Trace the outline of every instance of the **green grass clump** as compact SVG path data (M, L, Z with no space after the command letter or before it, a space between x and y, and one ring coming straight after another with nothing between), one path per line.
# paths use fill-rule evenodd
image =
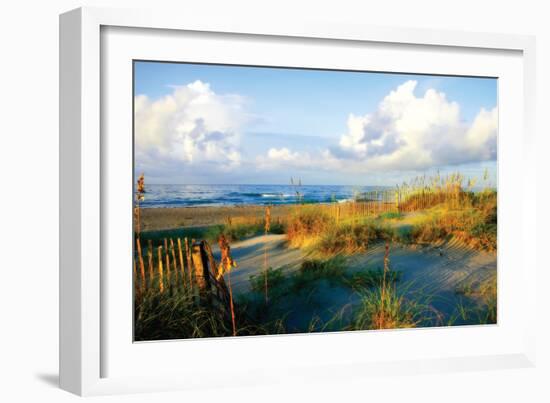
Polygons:
M231 320L224 311L206 306L199 306L195 303L194 296L189 293L181 291L174 294L168 291L161 293L156 290L149 290L135 307L135 324L134 335L135 341L168 340L173 339L230 336L232 335L232 329Z
M264 234L264 222L260 219L257 223L245 224L225 224L197 227L188 227L160 230L143 231L140 235L143 245L146 245L150 239L153 243L154 247L163 245L164 239L171 239L183 238L202 240L206 240L212 243L216 243L220 236L224 235L229 242L235 242L250 237ZM283 234L285 231L283 224L277 222L271 223L270 234Z
M384 287L381 285L373 289L365 289L360 294L361 300L360 305L356 310L352 322L350 326L351 330L391 329L400 328L410 328L415 327L421 323L425 308L415 301L405 299L404 296L397 292L395 287L388 285Z
M341 284L345 277L345 259L341 256L336 256L329 259L307 259L303 261L299 269L288 273L282 268L275 269L271 268L267 269L268 282L270 289L270 298L272 301L282 296L309 290L315 286L319 280L326 280L332 285ZM265 273L260 273L255 275L250 275L250 285L253 292L260 293L264 293Z
M346 274L343 280L344 283L356 291L362 291L369 288L382 285L384 273L382 269L375 269L373 270L360 271L350 274ZM389 284L395 283L401 280L402 272L393 270L386 273L386 281Z
M461 285L456 291L456 293L478 302L478 305L472 308L459 307L459 316L464 320L468 320L468 317L475 316L478 323L493 324L497 323L497 275L496 271L480 282L469 282Z
M285 273L283 268L279 268L275 269L271 267L269 267L266 272L250 276L249 278L251 290L258 293L264 293L265 281L265 277L267 272L267 281L269 285L270 289L270 293L272 298L276 297L284 287L282 287L287 280Z
M393 219L398 220L402 219L404 216L404 214L400 212L396 211L389 211L391 212L386 212L379 215L378 218L383 220L387 219L389 220Z
M401 226L394 228L394 235L393 240L401 243L406 245L411 244L414 242L413 233L414 226L412 225L401 225Z
M342 256L335 256L328 259L307 259L302 262L300 269L292 273L291 280L291 286L293 290L300 291L311 287L316 281L324 279L325 280L332 284L339 284L343 277L346 269L345 260Z
M151 240L154 247L163 245L165 239L188 238L189 242L193 239L208 239L207 235L211 227L205 226L203 227L190 227L160 230L142 231L140 234L141 241L143 246L147 245L147 241Z
M275 269L269 268L267 272L271 296L274 300L282 296L309 290L315 287L319 281L324 280L333 286L337 286L348 287L356 291L363 291L368 288L380 286L382 284L384 275L382 269L372 269L357 271L351 273L346 270L346 261L343 256L338 255L328 259L310 259L304 260L298 270L288 273L282 268ZM250 276L250 284L252 291L263 294L264 290L265 273L262 273ZM401 280L402 272L390 270L386 274L386 280L387 284L393 284Z
M243 239L261 234L263 230L262 224L258 223L256 224L243 224L223 225L217 226L210 231L208 235L212 240L217 240L222 234L230 242L238 241Z
M261 235L265 233L265 222L262 220L258 220L257 222L244 224L232 224L218 225L210 227L206 234L207 239L215 241L223 234L229 242L233 242L245 239L251 237ZM283 224L280 222L271 222L269 233L272 234L283 234L285 231Z

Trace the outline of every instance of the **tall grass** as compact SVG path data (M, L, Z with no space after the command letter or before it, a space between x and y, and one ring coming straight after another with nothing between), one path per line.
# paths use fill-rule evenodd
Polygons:
M335 226L335 219L325 212L324 211L320 211L312 206L303 206L296 210L288 220L286 227L286 232L287 238L291 247L304 247L315 243L322 235Z
M255 220L245 220L249 223L233 218L224 223L215 225L199 227L186 227L170 229L143 231L140 238L145 242L152 241L154 246L161 245L165 238L182 238L206 240L213 243L217 241L222 234L231 243L250 237L261 235L264 233L265 222L263 219ZM270 226L270 234L283 234L285 231L283 222L279 220L276 221L272 220Z
M139 304L136 304L134 339L138 341L165 340L187 338L230 336L234 334L231 321L223 311L207 305L197 305L193 293L186 291L174 293L160 292L156 289L150 289L143 296Z
M364 252L368 250L370 244L374 242L393 238L393 230L389 227L379 222L370 220L359 224L346 224L330 228L321 236L317 245L317 251L325 255L346 254L350 254Z
M458 316L465 321L473 316L479 323L492 324L497 323L497 273L495 272L480 281L466 283L457 288L456 293L464 296L474 302L474 306L468 308L461 305L458 310Z
M375 329L387 329L413 327L417 325L417 316L420 313L415 303L407 301L397 293L395 286L389 281L391 279L389 263L390 242L386 240L384 259L384 264L382 280L379 286L373 290L366 290L361 293L361 306L357 312L352 327L362 329L366 328Z
M421 321L420 317L422 310L416 302L407 300L397 292L395 287L388 286L384 287L380 286L372 290L365 290L360 293L361 302L359 307L356 311L351 326L352 330L390 329L401 328L409 328L416 327Z
M366 251L371 243L388 239L399 240L405 243L429 243L442 241L454 237L473 248L491 251L496 251L497 207L497 192L486 186L482 191L474 192L475 179L467 179L458 172L447 176L419 177L392 190L373 191L356 197L363 202L354 201L329 205L311 206L305 205L297 206L290 217L286 221L286 233L290 246L311 249L325 255L360 253ZM422 216L410 229L403 230L402 226L391 224L405 219L406 215L418 211ZM389 193L394 193L394 204L387 203Z
M140 203L144 200L145 188L145 183L144 174L142 173L139 177L137 181L135 200L134 212L135 220L135 228L136 236L139 238L141 231L141 212Z
M497 251L497 199L495 191L469 196L469 203L464 205L461 209L452 209L446 206L438 207L428 210L424 218L413 227L411 235L415 242L420 243L433 242L446 239L452 236L473 248L490 251Z

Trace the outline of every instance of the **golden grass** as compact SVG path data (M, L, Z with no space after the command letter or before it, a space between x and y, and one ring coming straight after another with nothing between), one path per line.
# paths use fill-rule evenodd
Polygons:
M471 248L493 252L497 249L497 220L496 209L497 197L495 192L471 197L461 208L454 209L447 205L441 205L428 210L405 221L413 224L412 235L413 240L418 243L428 243L453 237Z

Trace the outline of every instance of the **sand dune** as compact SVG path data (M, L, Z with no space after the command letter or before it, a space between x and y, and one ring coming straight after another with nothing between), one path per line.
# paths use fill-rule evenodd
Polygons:
M405 293L418 299L423 299L439 312L448 317L455 309L460 297L456 293L457 288L464 284L483 280L496 272L497 261L494 253L475 251L458 243L453 241L435 246L410 246L393 244L390 251L390 269L402 272L402 278L398 285ZM283 267L290 271L299 267L305 256L303 250L286 247L285 235L269 235L255 237L231 245L233 256L240 266L232 272L232 283L236 293L242 293L249 290L249 276L262 273L264 266L264 250L267 249L269 266L275 268ZM378 244L371 247L368 252L348 257L348 266L350 271L356 271L383 268L384 244ZM349 289L350 295L340 299L343 305L354 300ZM327 301L334 303L334 298L327 297ZM331 311L338 310L339 307L331 306ZM217 249L213 252L218 255Z
M473 250L456 241L450 241L439 245L415 246L392 245L390 252L390 269L402 272L402 278L398 286L409 295L414 296L418 299L423 299L440 312L447 315L455 309L460 297L456 292L458 288L464 285L482 281L497 271L497 254ZM349 261L350 266L357 271L366 268L383 268L384 245L380 244L371 248L367 253L353 256Z
M231 280L235 292L245 292L249 290L249 276L262 273L264 269L264 254L267 249L268 257L268 266L275 268L283 267L290 270L295 269L299 267L305 255L304 252L298 249L291 249L286 247L286 236L277 234L267 234L269 235L251 238L231 245L232 256L238 264L237 268L233 270ZM216 246L212 249L216 258L219 258L219 252Z

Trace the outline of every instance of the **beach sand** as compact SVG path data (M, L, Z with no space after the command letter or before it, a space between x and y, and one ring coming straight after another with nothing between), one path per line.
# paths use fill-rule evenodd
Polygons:
M244 206L194 207L152 208L145 208L141 209L142 231L170 229L185 227L192 227L213 225L225 223L228 217L235 219L248 220L262 220L265 214L265 206L257 205L242 205ZM295 206L291 205L274 205L271 209L271 216L273 221L289 215Z
M488 252L475 251L457 241L450 241L437 245L415 246L392 244L390 251L390 269L402 272L403 277L397 286L403 293L415 300L428 304L447 321L461 302L461 297L456 291L463 285L482 281L496 272L497 268L496 254ZM269 266L275 268L283 268L288 272L298 269L307 256L303 250L288 247L285 235L269 235L255 237L231 244L231 250L234 258L238 263L238 267L232 271L232 281L236 294L247 293L250 289L249 276L262 274L264 266L264 253L266 249L269 257ZM290 313L287 319L300 327L315 314L326 320L343 308L352 306L358 302L357 296L351 289L339 287L331 287L320 281L314 295L319 306L313 311L306 309L308 304L301 300L302 295L288 299ZM367 252L350 256L347 261L348 270L352 272L382 268L385 248L383 242L370 247ZM219 249L215 245L214 250L215 257L219 258Z

